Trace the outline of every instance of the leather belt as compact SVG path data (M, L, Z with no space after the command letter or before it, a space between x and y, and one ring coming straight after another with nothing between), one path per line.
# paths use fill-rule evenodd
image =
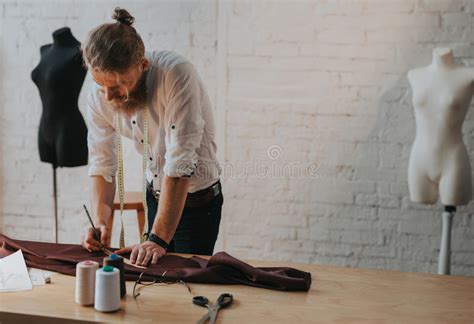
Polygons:
M215 197L221 194L222 190L220 180L217 181L217 182L210 186L206 188L192 193L188 193L186 199L184 207L190 208L194 208L201 207L208 205ZM153 195L158 203L160 195L160 190L154 190L153 185L149 183L147 190Z

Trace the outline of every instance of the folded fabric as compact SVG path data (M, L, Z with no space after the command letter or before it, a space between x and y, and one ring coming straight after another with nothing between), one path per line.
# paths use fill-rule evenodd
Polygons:
M311 274L297 269L286 267L254 267L235 258L224 252L218 252L208 260L195 256L188 258L175 255L166 255L159 259L158 263L154 265L149 265L145 273L147 277L160 276L166 271L166 277L179 278L187 282L221 284L239 284L270 289L288 291L308 291L311 284ZM31 267L59 272L68 275L75 276L76 263L86 260L95 260L101 265L105 255L101 252L90 253L79 245L28 241L11 239L4 235L0 234L0 257L21 249L27 265ZM125 276L127 280L136 280L144 270L125 264Z

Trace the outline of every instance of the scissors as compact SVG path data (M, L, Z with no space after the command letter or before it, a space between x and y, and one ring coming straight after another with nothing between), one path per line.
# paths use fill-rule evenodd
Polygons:
M199 296L193 297L193 303L199 306L208 308L208 313L203 316L197 323L201 324L205 323L209 318L211 323L215 323L217 316L218 311L222 308L225 308L233 303L233 296L228 293L224 293L219 296L215 305L210 304L208 298L203 296Z

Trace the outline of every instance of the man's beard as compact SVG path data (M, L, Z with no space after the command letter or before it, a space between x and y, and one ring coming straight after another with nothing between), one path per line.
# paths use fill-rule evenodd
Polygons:
M147 95L146 80L147 73L143 72L141 77L134 91L128 94L128 100L126 99L120 102L113 102L114 106L117 110L122 111L129 115L131 115L145 107L147 99Z

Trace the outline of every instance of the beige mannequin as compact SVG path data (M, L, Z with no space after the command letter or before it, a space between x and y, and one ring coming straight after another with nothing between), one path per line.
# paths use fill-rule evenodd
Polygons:
M449 261L449 241L451 220L457 205L466 205L472 199L471 170L466 149L463 142L461 128L470 104L474 87L474 70L455 63L452 50L448 48L436 48L433 52L433 60L431 65L425 67L414 69L408 72L408 79L413 92L413 102L417 129L409 161L408 179L410 195L412 201L425 204L432 204L437 201L439 192L442 204L446 206L443 215L443 241L441 251L447 253L446 259L440 260L440 265ZM438 272L449 273L449 266L439 268Z
M461 128L469 106L474 88L474 69L466 68L455 63L451 49L442 49L438 48L433 51L433 62L429 66L409 71L408 78L412 88L417 130L410 157L409 166L409 186L411 199L416 202L427 204L434 204L438 198L438 187L442 204L455 206L467 204L472 198L471 182L471 171L467 153L462 138Z

